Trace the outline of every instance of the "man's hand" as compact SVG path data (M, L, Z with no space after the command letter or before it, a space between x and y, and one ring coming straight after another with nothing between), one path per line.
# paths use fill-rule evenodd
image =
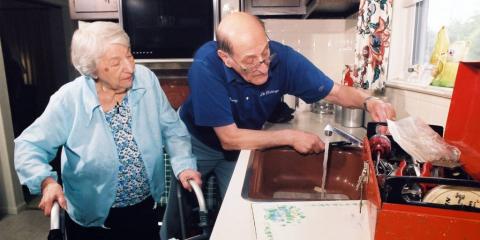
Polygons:
M318 136L314 134L301 131L298 131L294 130L291 132L292 136L292 141L290 145L297 151L304 154L311 153L319 153L323 151L325 147L324 144Z
M191 186L188 182L188 180L192 179L193 180L201 187L202 184L201 175L199 172L191 169L186 169L179 174L178 178L182 184L183 188L184 188L191 192L192 191L192 187Z
M396 113L394 109L390 103L386 103L381 100L377 98L373 98L366 101L366 109L370 114L373 120L377 122L386 122L387 119L394 120L395 120L396 116Z
M38 207L44 211L44 215L48 217L50 214L52 207L52 206L55 201L59 203L60 207L61 207L66 210L67 209L67 205L63 191L62 186L56 182L53 178L49 177L47 177L42 183L42 195L43 195Z
M344 107L353 108L363 108L369 112L373 120L379 122L384 122L388 119L395 120L396 114L394 109L391 104L383 102L383 101L373 96L369 96L368 92L355 88L346 86L342 86L338 84L335 84L329 94L324 98L333 103L340 105Z

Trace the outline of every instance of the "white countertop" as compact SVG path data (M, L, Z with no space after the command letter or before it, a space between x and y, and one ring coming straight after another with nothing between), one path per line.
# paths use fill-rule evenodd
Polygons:
M250 150L243 150L240 154L222 205L215 224L211 238L220 240L229 239L237 239L241 240L256 239L254 216L252 208L252 202L242 198L241 194L250 154ZM323 132L325 125L329 123L334 126L358 137L362 137L366 135L366 130L363 128L346 128L334 123L333 115L322 115L309 112L300 112L296 111L294 119L291 122L283 124L265 124L265 130L276 130L290 128L316 133L320 138L325 139ZM345 231L345 226L328 226L328 228L338 228L338 231ZM319 229L311 229L311 232L301 233L306 235L318 233ZM330 141L336 141L341 140L338 136L332 136Z

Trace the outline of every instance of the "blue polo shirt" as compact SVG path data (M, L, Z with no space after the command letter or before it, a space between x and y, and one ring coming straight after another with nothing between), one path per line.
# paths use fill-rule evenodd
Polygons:
M213 128L229 125L235 122L238 128L260 130L284 94L289 94L297 96L308 103L313 103L327 96L334 85L333 81L307 59L291 48L275 41L269 41L270 52L276 54L269 66L269 78L263 85L254 85L246 81L234 70L225 66L223 62L217 55L217 45L216 41L210 41L198 49L188 75L190 94L180 111L180 116L193 136L208 146L216 150L224 152L227 159L235 161L239 151L224 151Z

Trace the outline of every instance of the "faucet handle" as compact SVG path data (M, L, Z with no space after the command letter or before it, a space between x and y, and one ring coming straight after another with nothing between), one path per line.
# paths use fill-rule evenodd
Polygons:
M324 134L329 137L333 135L333 127L329 124L327 124L324 129Z

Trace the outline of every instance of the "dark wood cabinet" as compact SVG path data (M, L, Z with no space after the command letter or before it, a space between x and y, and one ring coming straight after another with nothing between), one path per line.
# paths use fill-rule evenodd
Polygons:
M168 99L174 109L179 109L177 108L183 104L183 103L187 98L189 94L189 90L187 78L185 77L180 77L176 78L169 78L161 79L160 77L160 84Z
M161 87L165 93L170 103L174 109L178 109L185 101L189 95L188 76L188 70L191 66L191 62L177 62L157 61L159 62L151 61L143 61L141 60L136 62L143 65L152 70L157 77L159 81Z

